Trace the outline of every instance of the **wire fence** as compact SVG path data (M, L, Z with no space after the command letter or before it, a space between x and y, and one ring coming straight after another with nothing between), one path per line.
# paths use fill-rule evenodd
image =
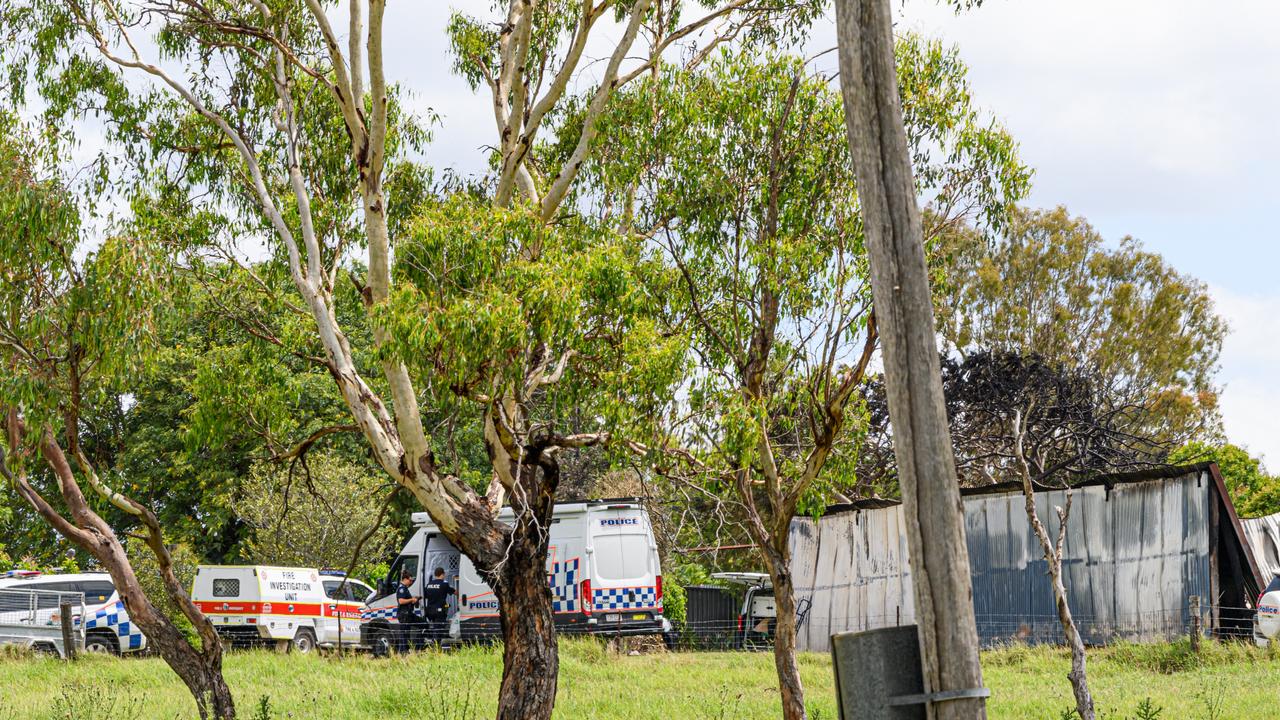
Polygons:
M1118 614L1073 614L1073 622L1086 645L1099 646L1122 642L1166 642L1188 637L1193 633L1225 640L1267 641L1256 621L1256 609L1246 607L1201 605L1198 613L1192 612L1193 602L1181 609L1131 612ZM980 641L986 648L1014 643L1037 644L1059 644L1065 642L1065 632L1059 614L1003 613L975 613L975 620ZM859 614L833 617L802 612L798 621L798 644L801 649L826 650L830 636L838 633L863 631L912 623L910 613ZM691 626L689 632L696 636L704 631L699 626ZM721 629L712 625L706 632L713 636ZM1275 625L1280 632L1280 617Z
M470 643L501 642L495 625L486 632L467 631L459 635L458 623L380 624L376 628L357 618L260 617L246 616L233 619L213 617L226 650L271 649L286 652L332 651L391 653L413 651L437 645L448 648ZM684 652L731 651L755 652L772 650L777 626L777 617L732 615L727 617L693 620L679 619L664 624L655 614L648 622L605 624L601 616L594 625L583 622L556 628L562 637L589 635L604 639L625 638L626 647ZM1183 610L1138 612L1107 616L1079 614L1073 618L1086 645L1101 646L1119 642L1164 642L1186 638L1198 631L1201 637L1267 644L1254 608L1204 605L1194 614L1189 603ZM1065 640L1060 618L1055 614L977 613L975 619L980 639L986 648L1012 644L1059 644ZM912 623L910 612L866 613L832 617L809 612L802 602L797 619L797 649L826 652L832 634L875 629ZM0 624L10 621L52 630L56 599L34 599L29 593L9 598L0 590ZM1276 616L1275 631L1280 638L1280 616Z

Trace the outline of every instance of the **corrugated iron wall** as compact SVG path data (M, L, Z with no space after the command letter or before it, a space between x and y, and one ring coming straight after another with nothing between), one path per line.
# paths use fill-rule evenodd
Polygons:
M1064 567L1072 611L1088 642L1097 643L1118 639L1147 640L1181 635L1186 624L1188 595L1211 596L1210 499L1214 497L1208 472L1197 470L1178 477L1075 489L1064 548ZM915 622L901 506L832 513L818 520L796 519L791 526L791 545L800 617L800 648L825 652L830 634ZM978 629L984 645L1020 638L1030 642L1057 641L1061 636L1044 558L1026 517L1021 493L965 496L966 528ZM1037 508L1050 533L1056 535L1059 524L1054 509L1066 500L1062 490L1037 493Z
M1254 557L1263 576L1260 582L1267 583L1280 574L1280 513L1266 516L1241 520L1246 537L1253 551Z

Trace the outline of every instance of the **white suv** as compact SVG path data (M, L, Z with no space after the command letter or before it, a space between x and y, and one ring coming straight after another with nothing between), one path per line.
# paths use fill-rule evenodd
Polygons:
M0 589L16 589L84 593L84 618L77 616L73 619L78 627L83 621L85 633L85 647L88 651L118 654L145 650L147 643L141 632L130 620L109 574L105 573L71 574L22 576L9 579L0 579ZM37 614L38 620L54 625L59 621L55 595L43 596Z

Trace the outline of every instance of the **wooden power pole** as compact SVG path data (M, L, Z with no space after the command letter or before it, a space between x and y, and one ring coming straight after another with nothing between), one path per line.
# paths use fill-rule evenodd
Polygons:
M883 345L884 374L906 525L926 693L963 693L983 688L962 508L943 395L921 221L897 84L890 0L836 0L841 86L869 258L874 306ZM985 699L969 697L931 703L928 716L937 720L985 719Z

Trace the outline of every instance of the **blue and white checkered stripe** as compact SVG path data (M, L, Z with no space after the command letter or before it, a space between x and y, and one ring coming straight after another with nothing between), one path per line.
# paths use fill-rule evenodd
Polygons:
M554 562L549 577L553 598L553 612L576 612L579 608L579 580L580 558L576 558L562 562Z
M126 612L122 601L117 601L101 608L88 617L84 624L86 629L106 628L111 630L118 636L120 649L125 652L142 649L144 641L144 636L130 620Z
M635 609L647 609L656 607L657 603L656 587L648 587L618 588L593 589L593 605L596 610Z
M389 606L381 608L365 608L361 610L361 617L362 621L366 622L379 619L385 619L396 623L395 611L394 607Z

